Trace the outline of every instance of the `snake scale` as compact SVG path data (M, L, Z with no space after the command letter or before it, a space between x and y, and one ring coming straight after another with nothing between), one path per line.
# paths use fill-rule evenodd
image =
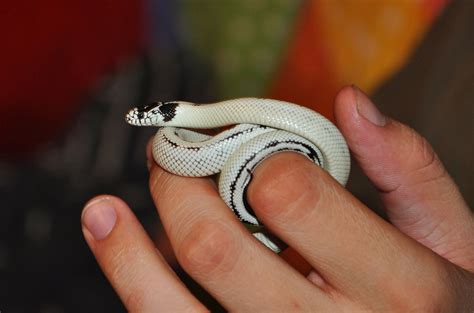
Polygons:
M153 140L153 156L156 162L167 171L181 176L198 177L219 174L218 182L220 195L227 205L244 224L257 226L261 226L245 198L246 189L252 178L252 172L263 160L274 154L284 151L293 151L303 155L325 170L343 186L347 181L350 169L350 155L345 140L337 128L328 120L321 115L307 108L292 103L270 99L250 98L240 98L209 104L198 104L180 101L156 102L131 109L124 118L129 124L137 126L154 126L159 128ZM263 227L257 227L253 235L274 252L281 252L281 247L263 231ZM213 136L204 134L188 129L213 129L227 126L233 126Z

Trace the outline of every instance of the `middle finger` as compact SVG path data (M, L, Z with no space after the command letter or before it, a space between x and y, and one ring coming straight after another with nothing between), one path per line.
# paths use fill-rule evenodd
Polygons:
M407 299L413 299L412 293L416 290L430 290L427 285L436 283L437 275L442 274L443 266L441 259L431 251L420 245L380 218L356 199L324 171L300 155L292 153L282 153L272 157L257 168L248 191L249 202L256 213L266 226L303 256L323 277L334 288L350 298L357 299L374 300L381 296L380 290L386 290L388 295L406 293ZM411 286L410 290L406 290L405 286Z

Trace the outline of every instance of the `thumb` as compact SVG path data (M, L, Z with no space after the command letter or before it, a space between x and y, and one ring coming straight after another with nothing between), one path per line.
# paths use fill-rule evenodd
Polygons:
M428 142L411 128L383 115L363 92L356 87L346 87L338 95L335 102L335 114L337 122L354 156L367 176L379 190L389 218L393 224L403 232L452 262L468 269L474 269L474 217L461 195L457 187Z

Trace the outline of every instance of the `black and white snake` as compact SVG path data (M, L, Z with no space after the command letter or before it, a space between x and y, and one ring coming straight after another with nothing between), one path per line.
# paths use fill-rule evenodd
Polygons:
M130 124L138 126L153 126L160 127L153 141L153 156L157 163L166 170L178 175L196 177L213 175L219 173L219 194L242 222L254 225L260 225L245 199L245 192L256 166L266 158L276 153L284 151L294 151L304 155L327 171L341 184L345 186L350 170L350 158L348 148L343 137L337 128L328 120L319 114L307 108L295 104L271 99L243 98L202 105L180 101L166 102L157 102L132 109L126 116L126 121ZM262 232L258 231L253 235L274 252L279 252L280 248ZM235 126L214 136L205 135L185 128L202 129L212 129L231 125Z

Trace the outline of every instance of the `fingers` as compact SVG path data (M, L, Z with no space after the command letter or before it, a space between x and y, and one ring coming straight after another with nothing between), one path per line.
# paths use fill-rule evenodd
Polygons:
M110 196L101 196L90 201L83 211L82 222L84 235L100 266L130 312L179 312L190 311L195 312L206 311L205 307L196 300L174 274L167 264L163 260L142 227L126 204L117 198Z
M204 178L183 178L168 173L154 164L151 169L150 188L162 222L170 240L179 262L188 273L217 299L223 306L232 311L251 311L256 312L277 310L287 312L294 311L296 307L302 310L310 310L311 306L328 310L330 303L326 295L312 283L289 266L280 258L262 245L246 230L220 198L212 181Z
M272 157L257 168L252 182L248 190L248 200L261 221L278 236L302 255L332 287L352 299L365 300L369 303L377 299L385 303L390 300L381 299L380 289L394 295L403 291L408 302L411 297L410 292L428 290L435 292L430 286L431 280L443 273L440 258L433 253L402 234L392 226L381 219L357 200L325 172L302 156L291 153L282 153ZM406 290L406 286L410 286L410 291Z
M385 117L379 112L371 101L358 89L347 87L340 92L335 102L335 111L338 124L361 168L380 191L390 220L402 231L454 263L474 271L474 216L467 206L454 183L428 142L412 129L398 122Z

